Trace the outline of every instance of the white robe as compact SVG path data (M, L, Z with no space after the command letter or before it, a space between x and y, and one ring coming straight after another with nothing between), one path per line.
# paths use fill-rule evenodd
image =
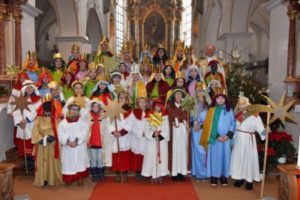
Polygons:
M86 142L88 134L88 129L89 127L87 121L81 118L76 122L69 123L66 119L62 120L58 126L58 133L59 141L61 145L61 152L62 174L67 175L73 175L79 172L85 171L90 165L87 148L87 144ZM76 138L78 138L78 146L72 148L66 145L68 138L72 143Z
M162 125L155 127L151 126L148 122L146 122L145 133L146 141L146 145L143 162L142 170L141 174L146 177L150 177L155 178L168 175L169 174L168 163L168 143L170 135L169 130L169 121L167 116L164 116ZM158 162L157 153L157 144L156 139L152 137L155 130L160 131L161 131L161 136L165 138L159 142L160 148L160 158L161 162L160 163Z
M230 170L231 178L238 180L244 179L248 182L259 181L261 180L259 170L259 163L257 149L256 139L254 134L244 133L247 132L253 133L258 132L262 140L265 139L263 122L259 116L250 116L241 123L237 122L237 127L234 138L234 146L232 152L231 165ZM246 132L240 132L244 130Z
M133 114L133 116L132 120L133 124L132 130L131 132L132 136L131 151L135 154L139 154L144 155L146 140L144 136L145 128L147 121L148 120L143 117L145 117L145 113L143 110L142 118L141 120L136 118Z
M187 167L188 161L188 135L186 125L186 123L179 123L178 127L173 126L172 129L173 130L172 135L172 176L177 176L178 174L187 175L188 171Z
M37 108L41 105L41 100L38 100L38 101L32 104L28 105L29 110L25 109L24 109L23 114L22 116L20 108L12 112L13 118L14 120L14 124L17 128L16 138L23 139L28 140L26 139L31 139L33 126L34 123L33 123L36 118L37 114L36 112ZM23 120L27 121L25 129L23 130L18 124L22 122ZM12 105L11 110L14 110L15 106L13 106ZM28 102L31 102L31 100L29 97Z
M104 166L109 167L113 166L112 165L112 152L113 138L111 137L111 133L109 131L110 120L109 118L105 118L101 120L102 136L103 140L104 146L103 144L104 158Z
M124 115L122 113L121 116L121 120L118 120L117 118L117 129L116 131L115 120L114 120L109 124L108 131L109 131L108 134L113 138L112 141L112 153L118 153L118 142L119 144L119 150L121 151L125 151L130 150L131 146L131 136L130 132L132 129L132 113L124 119ZM128 133L122 136L117 139L117 138L113 136L112 132L117 131L121 131L122 129L126 130Z

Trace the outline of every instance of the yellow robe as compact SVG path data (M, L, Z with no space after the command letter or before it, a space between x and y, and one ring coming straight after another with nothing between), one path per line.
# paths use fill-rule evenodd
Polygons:
M61 166L60 159L55 159L55 145L55 141L49 144L48 142L46 146L38 143L47 135L55 136L51 124L51 117L37 117L34 123L34 126L32 132L32 142L34 145L34 151L36 158L36 167L34 183L33 184L37 186L43 186L45 181L47 181L48 185L52 186L57 185L62 183Z

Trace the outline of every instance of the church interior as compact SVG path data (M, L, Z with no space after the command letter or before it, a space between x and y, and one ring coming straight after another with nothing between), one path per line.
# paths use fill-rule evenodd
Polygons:
M268 199L291 200L300 199L300 43L300 0L0 0L0 200L59 199L143 199L147 200L180 199ZM182 112L187 114L183 117L169 108L170 132L173 146L167 143L167 165L174 167L176 158L175 135L183 130L180 125L185 124L189 138L182 150L178 150L178 156L191 162L191 168L174 178L173 169L163 179L143 177L144 166L136 172L114 170L115 153L109 152L107 144L95 149L103 149L104 160L110 156L113 164L101 168L97 182L97 170L90 167L90 175L77 185L65 181L71 175L64 175L66 161L57 160L57 151L63 156L65 151L79 147L80 136L70 143L69 138L60 147L58 140L63 140L60 131L69 121L63 112L72 113L72 108L80 108L80 116L88 105L94 107L93 96L105 83L111 96L98 98L111 121L107 120L109 132L117 142L117 161L122 160L122 138L137 131L119 130L117 125L126 127L126 109L116 114L117 108L110 105L116 97L120 99L124 91L131 100L132 116L138 118L134 109L143 98L155 109L159 103L162 115L152 137L158 139L164 130L158 130L164 123L163 107L168 108L170 99L175 101L179 93L189 103ZM204 170L219 162L231 164L230 174L221 176L220 183L215 183L214 176L207 175L203 178L197 178L193 171L200 157L193 154L193 146L202 144L206 130L210 131L207 148L203 148ZM219 95L229 100L234 118L234 128L221 143L220 128L214 128ZM64 96L64 102L60 107L59 120L61 124L52 121L53 116L35 107L36 102L54 102L46 99L53 87L44 83L46 79L53 82ZM253 152L253 166L245 166L250 174L257 169L259 176L249 182L245 176L239 185L232 168L235 152ZM54 137L35 136L41 139L34 143L34 127L26 137L29 125L35 126L40 116L49 117L49 125ZM56 160L63 167L62 183L54 186L45 180L55 175L40 175L41 171L50 169ZM195 118L193 112L197 107L198 86L207 92L207 115L202 121L200 112ZM253 132L241 131L242 123L252 114L263 122L261 133L257 127ZM156 141L157 157L152 162L156 163L156 173L163 157L163 142L165 135ZM212 146L216 143L228 144L226 151L220 148L217 152L230 152L228 156L214 158ZM143 137L151 124L152 114L140 115L145 118L141 126ZM242 97L246 97L249 108L242 112L242 118L237 111ZM29 83L40 96L40 100L26 96L27 88ZM192 122L199 117L199 129L202 135L198 137L195 144L191 141L197 125ZM91 131L95 124L104 129L105 119L92 119L87 121L94 124L85 132ZM244 143L238 148L238 133L251 137L249 145ZM157 77L161 73L168 89L164 90L165 85L151 84ZM186 79L187 86L180 89L174 86L180 78ZM76 84L83 86L85 97L76 94ZM60 73L55 72L58 59L66 70ZM132 74L136 74L142 85L140 91ZM211 117L210 130L207 124L211 107L215 107ZM199 73L197 82L189 77L194 72ZM121 77L121 86L114 84L114 77ZM37 184L37 176L46 178L42 185ZM94 83L89 76L92 70L96 72ZM211 142L212 134L217 134L217 141ZM16 87L23 74L26 80ZM40 129L49 126L40 121ZM53 147L46 155L47 144ZM101 136L99 140L105 143L107 139ZM238 165L250 158L238 160ZM36 165L44 162L42 170ZM145 90L144 97L137 97ZM90 149L90 143L83 148ZM175 115L175 119L170 117L171 113ZM212 86L216 81L219 86ZM122 72L121 65L126 66ZM42 160L37 159L44 154ZM161 49L164 55L160 57ZM21 117L21 123L16 122ZM219 161L209 161L213 158Z

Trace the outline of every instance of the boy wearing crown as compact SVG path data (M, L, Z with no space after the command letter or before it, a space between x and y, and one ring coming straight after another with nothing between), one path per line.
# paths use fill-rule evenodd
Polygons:
M35 83L38 81L38 74L39 68L37 60L36 54L33 50L32 52L28 51L26 55L26 59L22 67L22 69L26 72L30 79L31 80Z
M94 89L97 84L98 80L97 79L97 66L93 63L92 62L89 66L89 70L88 71L87 76L84 81L84 95L89 98L91 98L92 94L92 93Z
M136 106L134 110L133 109L133 113L132 126L133 124L131 135L132 133L132 139L131 150L132 154L131 159L131 170L136 173L136 180L141 180L141 174L143 161L143 157L145 152L145 131L146 119L148 116L150 111L147 107L147 95L146 88L144 84L140 79L135 85L136 89Z
M174 56L173 55L172 61L174 64L174 69L175 73L179 71L180 71L181 66L183 65L184 57L184 45L185 47L184 41L179 41L181 40L177 41L177 44Z
M87 148L87 143L88 123L80 114L81 106L76 101L72 101L67 105L67 109L66 118L62 120L58 126L58 133L59 141L61 145L61 160L62 176L63 180L67 185L71 185L73 181L78 181L78 186L82 186L84 184L83 179L89 175L89 171L88 169L90 166Z
M208 151L207 162L207 176L211 178L211 186L216 187L218 184L218 178L222 186L227 186L228 184L227 178L229 177L231 150L231 139L233 138L236 127L236 123L234 114L230 106L228 98L224 93L224 88L215 88L215 95L213 99L210 107L207 113L204 121L202 135L201 134L200 144Z
M26 157L26 161L25 164L24 169L31 171L34 170L34 160L32 156L32 152L33 146L31 142L33 123L37 115L36 110L40 105L41 101L39 93L33 81L27 80L22 83L22 88L19 96L14 96L14 101L10 103L14 106L12 106L12 114L14 121L14 123L17 128L16 139L17 137L18 155L21 157ZM24 99L21 102L22 105L19 104L20 99Z
M55 81L51 81L48 85L52 99L52 102L56 111L55 114L56 116L54 117L63 119L63 114L62 110L65 104L65 101L64 96L62 92L61 86Z
M69 58L68 66L68 70L74 74L75 75L77 71L78 67L79 60L80 54L80 48L77 44L73 44L71 50L71 56Z
M232 156L231 160L230 171L231 178L237 180L234 184L235 187L241 187L246 181L245 188L247 190L253 190L253 181L260 181L259 163L256 143L256 139L255 132L257 132L262 140L266 139L265 138L265 131L263 123L259 115L258 114L249 116L247 113L246 107L250 105L249 99L242 94L240 94L239 98L238 103L235 108L235 112L237 127L237 129L235 133L234 144L232 152Z
M37 110L37 117L34 123L32 131L32 143L34 146L34 152L36 167L35 174L34 185L39 187L47 185L54 186L62 183L61 169L60 156L60 150L57 131L57 127L59 120L57 117L58 115L58 110L56 110L55 103L50 94L48 93L43 99L43 103Z
M173 181L185 181L184 175L187 175L188 169L188 157L189 129L189 125L188 112L183 110L181 105L183 100L187 95L185 91L180 89L174 89L167 100L167 107L170 125L172 127L171 132L172 130L171 138L172 154L171 159L172 157L172 167L171 165L172 173L171 171Z
M94 62L97 63L103 63L103 57L109 57L109 58L113 56L114 55L110 52L109 47L109 40L108 38L104 36L100 42L98 48L98 50L97 54L94 58Z

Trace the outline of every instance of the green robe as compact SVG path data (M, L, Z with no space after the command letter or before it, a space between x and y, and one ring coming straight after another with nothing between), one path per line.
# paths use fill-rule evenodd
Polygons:
M61 83L61 79L64 73L63 70L58 69L58 70L53 71L52 74L53 80L57 82L59 85Z
M89 98L91 97L93 89L94 89L97 83L97 80L87 80L84 85L84 95Z
M66 85L65 84L62 88L62 90L65 100L66 100L72 96L74 95L74 93L71 87L70 87Z

